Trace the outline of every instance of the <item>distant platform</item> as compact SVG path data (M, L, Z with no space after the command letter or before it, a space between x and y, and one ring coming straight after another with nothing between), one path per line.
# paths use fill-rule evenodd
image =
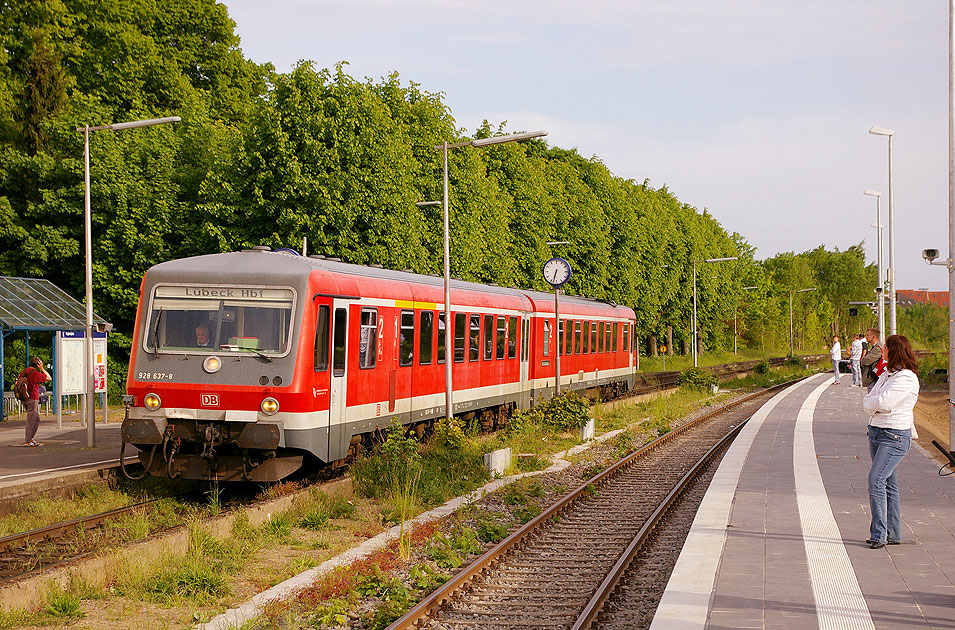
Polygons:
M899 466L903 543L873 550L865 542L870 528L867 480L870 463L866 430L868 417L860 406L865 389L850 386L851 378L843 378L841 386L831 385L832 373L817 375L778 394L754 415L726 455L706 495L653 620L652 629L739 628L955 628L955 476L939 477L939 464L915 444Z
M24 438L25 413L19 420L14 416L0 424L0 503L7 502L37 493L76 485L114 475L119 462L121 423L96 423L95 428L95 447L87 448L87 429L74 421L64 421L63 428L57 428L56 417L42 415L39 429L35 439L42 445L38 447L23 447ZM137 462L136 448L127 448L126 458L127 464Z

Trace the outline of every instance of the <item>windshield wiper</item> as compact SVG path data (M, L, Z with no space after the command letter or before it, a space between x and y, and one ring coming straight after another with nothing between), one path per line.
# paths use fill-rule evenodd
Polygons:
M250 348L243 348L239 351L245 351L250 352L264 359L268 362L272 362L272 358L269 356L258 350Z
M158 314L155 321L151 335L151 342L154 348L153 354L154 358L158 358L159 351L157 342L159 325L163 312L161 306L158 310Z

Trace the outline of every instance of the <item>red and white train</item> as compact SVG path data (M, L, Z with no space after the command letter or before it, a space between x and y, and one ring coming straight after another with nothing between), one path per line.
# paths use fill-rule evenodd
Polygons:
M634 312L628 307L566 295L560 300L561 341L554 340L554 294L457 281L451 282L453 349L445 348L443 278L349 264L331 258L298 256L290 252L256 248L246 251L208 255L166 262L150 268L143 279L127 383L127 413L122 432L124 444L135 445L149 474L197 479L276 481L304 466L341 461L369 434L397 419L421 433L428 422L445 415L445 360L451 358L454 414L490 426L514 408L526 408L554 394L555 352L561 351L561 390L601 390L614 395L633 387L635 369Z

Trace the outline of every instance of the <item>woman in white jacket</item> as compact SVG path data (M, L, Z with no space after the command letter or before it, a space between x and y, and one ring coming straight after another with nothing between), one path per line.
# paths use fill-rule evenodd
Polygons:
M898 481L896 468L910 447L912 438L916 437L913 410L919 395L918 364L907 338L901 335L891 335L885 341L887 368L864 398L863 406L871 415L868 428L869 447L872 463L868 478L868 486L871 516L870 534L867 541L872 549L901 542L901 523Z

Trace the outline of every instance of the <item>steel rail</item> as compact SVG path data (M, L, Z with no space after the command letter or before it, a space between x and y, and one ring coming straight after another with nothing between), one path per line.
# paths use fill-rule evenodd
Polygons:
M385 630L410 630L429 617L474 578L489 571L497 561L549 521L587 496L588 489L602 485L619 471L687 431L718 415L752 400L795 383L803 379L796 380L776 385L743 397L705 414L671 431L617 462L581 485L573 491L556 502L495 546L488 550L450 580L428 595L404 615L390 625Z
M702 474L703 469L720 449L735 438L749 420L742 422L731 430L703 455L675 486L650 516L614 565L580 615L570 630L585 630L589 629L636 555L643 547L658 524L668 512L676 500L683 496L688 486Z

